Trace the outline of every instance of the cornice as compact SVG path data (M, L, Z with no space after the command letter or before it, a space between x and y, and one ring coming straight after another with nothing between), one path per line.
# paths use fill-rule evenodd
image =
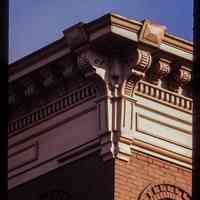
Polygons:
M163 43L167 44L176 48L179 49L183 50L191 54L193 53L193 43L182 38L166 33L164 39L163 38Z
M18 72L29 66L31 66L37 62L48 57L64 48L66 48L66 44L63 43L63 38L61 38L57 40L56 41L51 43L44 47L28 55L27 55L20 59L10 64L9 66L8 73L9 71L9 76Z
M143 28L146 20L144 22L140 22L126 18L116 14L110 13L103 16L89 23L81 23L83 28L86 32L88 34L89 38L88 42L92 44L94 41L98 40L104 36L118 35L123 38L129 42L133 41L135 43L141 43L140 39L140 35ZM35 52L9 65L9 82L20 77L15 75L20 72L20 76L22 76L30 72L35 69L43 66L49 62L44 60L48 60L49 56L52 56L57 53L66 49L65 55L71 53L69 46L66 41L65 32L73 27L71 27L62 32L65 34L62 38ZM177 56L190 62L192 61L193 45L192 43L176 36L169 34L165 30L164 36L160 45L159 50ZM151 44L146 44L153 48L155 46ZM48 61L52 63L52 58ZM33 70L28 70L29 67ZM108 37L109 40L113 38ZM32 67L36 65L37 63L37 67ZM117 39L120 40L120 38Z
M119 26L126 29L130 30L138 34L139 34L143 26L144 22L140 22L133 20L131 20L125 17L123 17L119 15L112 13L110 14L111 18L111 25L114 25ZM182 38L165 32L163 40L163 43L167 44L170 46L172 46L178 49L180 49L187 52L192 54L193 52L193 43Z

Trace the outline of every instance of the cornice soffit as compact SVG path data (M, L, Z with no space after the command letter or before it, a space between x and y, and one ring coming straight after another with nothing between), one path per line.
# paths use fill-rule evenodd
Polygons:
M59 51L63 51L63 53L69 54L76 45L69 42L70 40L67 41L66 36L71 30L79 28L80 33L84 28L84 33L86 33L81 40L83 41L78 41L78 44L83 45L85 41L90 43L102 37L110 34L119 35L120 37L132 42L146 45L153 48L157 48L161 51L166 52L175 56L180 57L188 62L192 62L193 44L190 42L183 39L167 33L166 31L166 27L159 25L148 20L144 20L143 22L140 22L126 18L116 14L110 13L86 24L82 23L79 23L63 31L64 36L60 39L37 51L13 63L9 67L9 76L11 76L30 67L34 64L39 62L44 59L55 54L55 53ZM135 37L130 34L131 33L135 34ZM183 54L181 57L181 51Z

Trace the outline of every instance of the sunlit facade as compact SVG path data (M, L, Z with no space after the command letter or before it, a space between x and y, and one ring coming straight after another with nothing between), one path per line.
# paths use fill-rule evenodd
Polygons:
M62 38L36 52L12 64L9 69L9 114L8 135L9 139L8 162L8 177L9 199L51 200L99 199L112 200L190 200L192 191L192 112L193 108L191 80L193 53L193 46L190 42L167 33L166 27L147 20L140 22L125 18L115 14L108 14L87 24L79 23L63 31Z

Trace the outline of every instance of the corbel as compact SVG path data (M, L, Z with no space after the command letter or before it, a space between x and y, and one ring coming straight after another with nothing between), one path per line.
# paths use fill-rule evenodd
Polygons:
M188 84L191 80L191 69L187 68L189 67L182 66L180 67L179 68L179 69L174 72L173 77L172 88L173 91L178 93L179 94L183 94L183 90L184 86Z
M130 72L128 80L126 82L125 86L124 93L129 96L132 96L133 92L134 89L138 81L144 79L145 77L146 71L150 68L152 61L151 53L148 51L137 48L132 56L130 56L128 63L128 67L130 68Z
M123 79L122 75L123 77L123 72L122 67L123 63L121 62L119 58L115 57L113 57L111 63L110 62L109 78L109 85L110 89L112 92L112 96L114 97L118 97L119 95L121 90L120 90L123 80L121 79Z
M137 79L143 79L145 77L145 73L149 68L151 65L152 60L151 53L148 51L142 50L137 48L134 54L133 55L133 59L131 59L132 63L130 63L132 67L131 67L132 69L131 70L133 75L137 77Z
M93 48L89 45L87 45L83 47L76 50L75 52L77 55L77 64L80 71L86 78L96 74L97 75L102 78L102 80L106 81L107 79L108 64L108 60L107 56L103 55L103 54L98 52L97 50Z
M162 79L167 76L171 72L171 68L170 63L172 63L168 60L163 58L157 58L159 59L155 59L155 61L153 61L151 69L149 70L147 76L148 76L148 80L152 83L161 87L162 83Z

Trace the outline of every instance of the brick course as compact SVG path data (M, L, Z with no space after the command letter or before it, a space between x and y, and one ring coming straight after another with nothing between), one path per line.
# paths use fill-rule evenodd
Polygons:
M166 161L161 160L157 158L138 152L134 152L130 158L130 162L126 162L118 159L115 160L115 200L137 200L141 192L150 184L160 184L162 183L174 185L182 189L191 194L192 176L191 170L184 168Z

